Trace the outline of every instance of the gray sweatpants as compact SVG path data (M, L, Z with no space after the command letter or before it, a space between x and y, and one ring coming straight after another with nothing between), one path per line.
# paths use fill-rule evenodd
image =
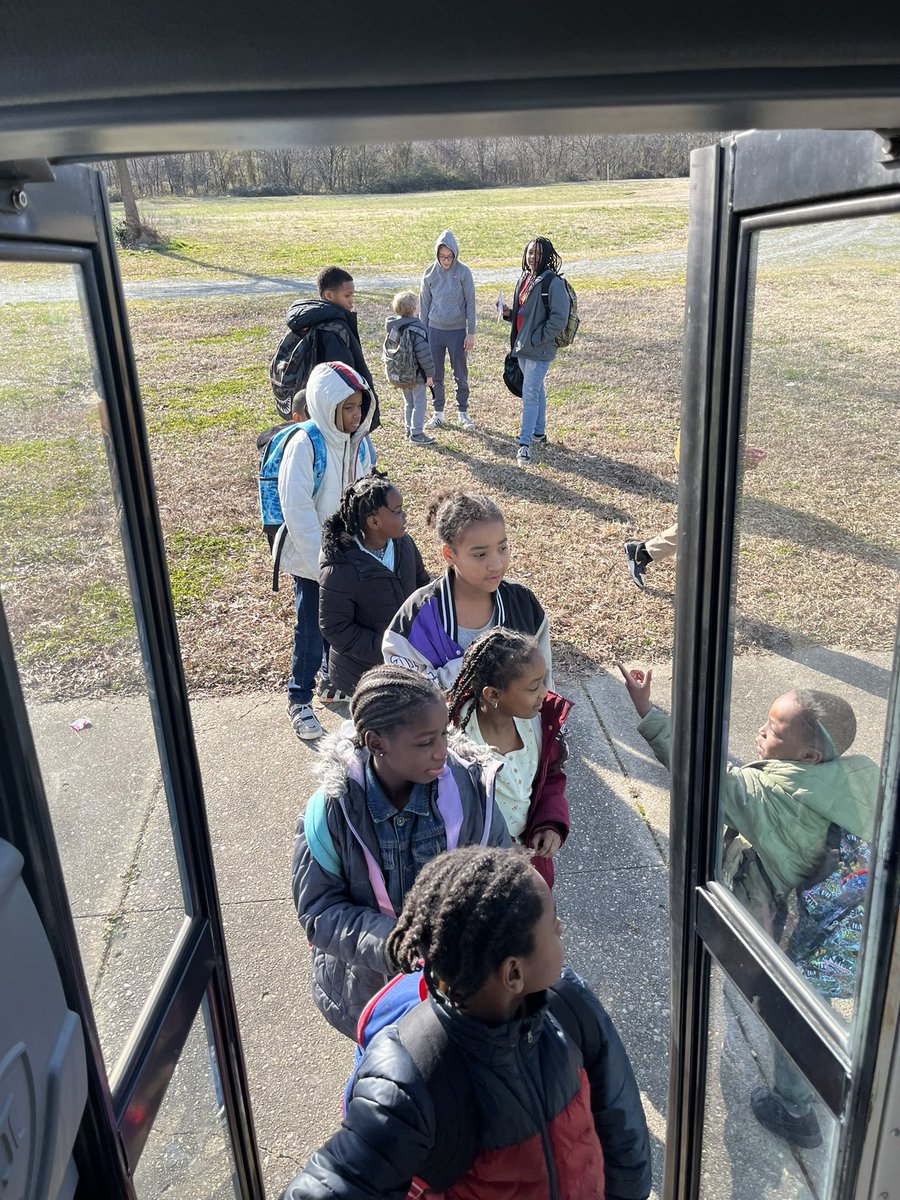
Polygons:
M467 355L463 347L466 332L465 328L451 330L439 329L428 325L428 338L435 364L434 377L434 411L441 414L445 407L445 354L449 352L450 362L456 386L456 404L460 412L467 412L469 395Z
M424 382L420 382L402 389L405 402L405 429L408 434L422 434L427 401L427 389Z

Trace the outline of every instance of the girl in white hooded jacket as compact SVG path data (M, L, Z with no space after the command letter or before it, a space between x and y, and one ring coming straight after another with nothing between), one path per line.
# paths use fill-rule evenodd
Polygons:
M319 363L311 373L306 386L307 407L311 420L302 424L286 445L278 475L278 493L285 521L273 540L273 561L292 577L296 616L290 674L288 681L288 714L295 733L302 740L314 740L324 733L311 705L316 676L327 653L318 624L319 560L322 521L338 509L344 488L373 469L374 455L367 436L373 413L372 395L365 380L352 368L341 362ZM331 695L327 678L322 678L319 691L329 699L343 698Z

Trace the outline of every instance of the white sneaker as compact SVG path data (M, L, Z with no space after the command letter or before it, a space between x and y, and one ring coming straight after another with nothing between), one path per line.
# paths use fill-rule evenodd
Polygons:
M475 426L473 421L467 412L459 412L458 417L458 422L461 428L466 432L473 430Z
M431 419L425 423L424 428L427 429L435 429L442 428L446 425L442 413L435 412Z
M314 740L323 736L325 731L315 715L310 704L290 703L287 710L293 729L297 737L303 740Z

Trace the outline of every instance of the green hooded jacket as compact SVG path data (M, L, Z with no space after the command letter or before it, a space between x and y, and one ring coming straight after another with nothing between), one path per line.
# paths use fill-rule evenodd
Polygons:
M832 822L867 842L872 842L879 775L878 766L865 755L846 755L832 760L810 765L784 760L761 760L742 767L726 766L722 803L723 823L735 830L754 848L777 893L784 896L810 879L822 863L828 829ZM671 717L655 707L639 723L638 730L664 767L670 767ZM753 912L763 898L755 893L764 885L760 877L751 878L744 873L744 887L734 886L734 891Z

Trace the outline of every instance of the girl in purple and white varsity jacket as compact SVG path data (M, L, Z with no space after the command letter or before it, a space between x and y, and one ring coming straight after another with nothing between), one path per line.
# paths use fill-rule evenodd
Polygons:
M378 666L363 675L350 705L355 734L352 742L333 736L322 740L322 786L313 794L298 822L292 872L293 893L298 915L312 949L313 998L325 1017L336 1028L355 1041L357 1022L366 1004L398 969L386 958L385 941L422 866L444 850L470 845L508 846L512 843L502 813L493 800L497 765L462 735L456 735L448 748L448 710L443 696L425 676L398 667Z
M534 636L547 666L547 687L552 686L552 666L547 618L538 600L526 586L505 581L510 551L503 515L497 505L487 497L455 491L441 494L431 503L427 515L428 525L436 528L447 572L411 595L396 614L384 634L382 649L385 662L420 671L448 692L458 676L464 652L478 636L497 625Z

